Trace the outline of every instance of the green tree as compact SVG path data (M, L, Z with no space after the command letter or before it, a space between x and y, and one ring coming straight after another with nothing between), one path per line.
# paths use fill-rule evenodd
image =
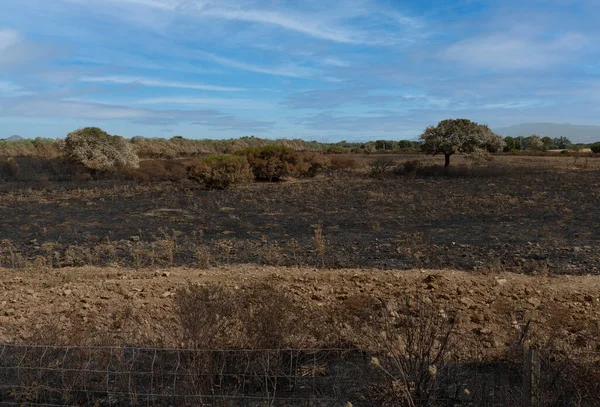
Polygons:
M553 139L553 143L557 148L562 150L570 148L572 146L572 142L566 137L562 136L564 137L555 138Z
M553 139L547 136L546 136L542 138L541 139L541 140L543 144L543 150L547 151L548 150L552 149L553 145Z
M428 126L420 137L423 143L422 150L430 155L443 154L445 158L445 167L450 166L450 156L456 153L474 153L478 151L493 152L501 151L504 145L502 137L492 132L490 128L486 125L476 123L466 119L450 119L439 122L437 126Z
M521 138L516 138L509 136L508 136L504 138L505 145L504 148L505 153L506 152L514 151L518 151L522 150Z

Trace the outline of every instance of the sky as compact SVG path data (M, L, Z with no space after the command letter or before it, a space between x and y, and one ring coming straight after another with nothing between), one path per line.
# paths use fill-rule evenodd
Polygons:
M329 142L416 138L426 127L446 118L464 117L496 128L526 122L547 122L600 125L600 2L596 0L410 0L301 0L0 0L0 139L13 135L59 138L80 127L97 126L112 134L153 137L228 138L252 135L269 138L299 138Z

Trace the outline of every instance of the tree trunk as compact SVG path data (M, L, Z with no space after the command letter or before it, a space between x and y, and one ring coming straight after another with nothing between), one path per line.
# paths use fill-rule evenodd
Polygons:
M448 167L450 164L450 154L445 154L445 165L443 166Z

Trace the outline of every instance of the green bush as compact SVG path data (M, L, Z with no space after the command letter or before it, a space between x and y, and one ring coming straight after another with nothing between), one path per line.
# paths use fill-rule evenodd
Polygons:
M207 157L188 167L188 177L202 184L209 189L225 189L235 185L247 184L253 181L253 173L247 160L244 156L223 154L224 155L214 155Z
M591 145L590 148L593 153L600 153L600 142L598 142Z
M282 177L293 174L297 166L301 159L299 153L288 147L277 145L266 145L266 146L255 148L249 148L238 152L237 155L245 155L256 179L268 181L279 181Z
M88 127L73 131L67 135L65 142L65 153L68 159L73 162L82 164L86 167L94 171L109 171L126 168L139 168L139 158L133 149L131 144L122 137L118 136L112 136L99 128L93 127Z

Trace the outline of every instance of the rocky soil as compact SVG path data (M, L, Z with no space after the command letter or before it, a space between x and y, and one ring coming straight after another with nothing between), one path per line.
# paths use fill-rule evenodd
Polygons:
M491 352L512 346L520 340L524 327L528 327L527 340L541 344L595 350L600 340L600 278L592 276L530 276L507 273L487 274L449 270L319 270L311 268L284 268L249 265L236 265L205 270L184 268L175 268L151 271L115 268L69 268L57 270L26 270L0 269L0 343L105 344L117 345L126 344L181 346L180 323L175 312L174 301L178 289L194 284L209 287L226 287L232 290L243 290L267 284L288 293L304 309L332 315L333 325L340 309L350 310L357 318L372 319L393 310L389 304L407 299L432 304L443 312L456 318L460 341L465 350ZM369 309L374 300L388 304L380 309ZM351 340L351 328L343 333Z

